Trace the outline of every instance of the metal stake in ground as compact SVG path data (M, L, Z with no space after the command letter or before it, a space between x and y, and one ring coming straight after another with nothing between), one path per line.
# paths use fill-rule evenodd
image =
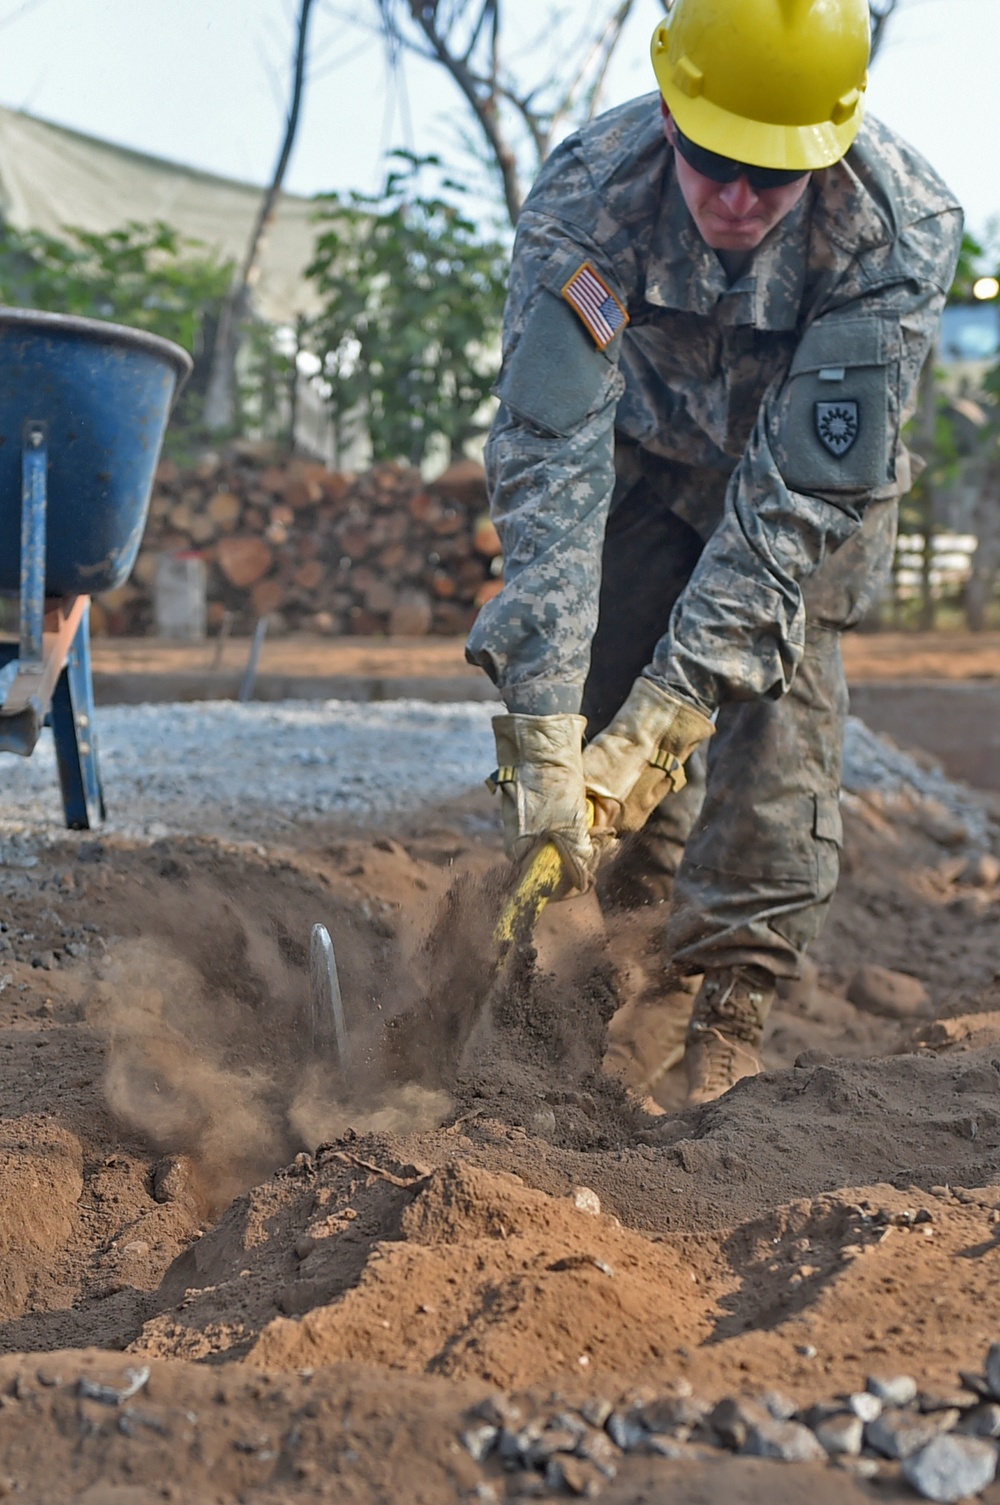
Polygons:
M260 658L267 632L268 620L265 616L258 620L255 631L247 664L238 694L239 703L244 704L249 702L252 696L258 670Z
M334 1059L346 1084L348 1065L348 1045L341 993L333 945L328 930L321 924L314 924L311 935L310 962L311 1044L313 1054L319 1058Z

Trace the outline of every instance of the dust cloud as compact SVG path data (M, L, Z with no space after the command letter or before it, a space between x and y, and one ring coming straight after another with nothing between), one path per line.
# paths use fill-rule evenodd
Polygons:
M340 1136L346 1131L403 1133L439 1127L454 1107L450 1094L411 1083L388 1084L378 1079L378 1064L369 1051L350 1084L345 1085L331 1065L309 1059L307 982L296 972L297 1004L289 1007L289 978L280 978L280 959L267 951L266 937L255 938L255 965L277 984L268 1009L212 985L191 961L176 953L164 939L121 942L102 967L87 1008L88 1021L108 1030L108 1060L104 1086L107 1103L116 1117L161 1152L188 1156L206 1210L214 1213L303 1150Z
M600 1075L607 1023L618 1002L602 934L559 926L546 947L544 923L538 928L544 967L538 968L534 946L522 945L498 958L493 929L513 880L507 864L481 874L458 874L445 892L378 920L365 905L332 907L323 919L333 933L348 1019L350 1058L342 1073L335 1060L317 1059L313 1042L305 938L312 915L297 907L265 916L209 883L188 883L160 895L155 931L117 944L100 965L87 1012L89 1020L109 1032L105 1100L117 1118L162 1153L187 1155L208 1210L217 1210L302 1151L355 1132L403 1134L437 1129L459 1106L526 1125L535 1123L546 1102L580 1094L571 1137L587 1143L627 1137L620 1090Z
M233 1050L236 1020L230 1017L233 1002L210 994L196 968L158 942L139 940L121 944L106 964L88 1009L88 1018L110 1030L105 1090L108 1106L126 1125L144 1135L159 1151L190 1155L206 1200L220 1206L289 1158L290 1134L282 1120L279 1082L261 1059L254 1060L246 1050Z
M300 1141L311 1148L339 1139L351 1128L357 1133L402 1135L437 1129L455 1109L455 1099L447 1091L409 1083L376 1088L362 1105L341 1100L332 1092L328 1072L315 1063L307 1068L304 1083L288 1109L288 1123Z

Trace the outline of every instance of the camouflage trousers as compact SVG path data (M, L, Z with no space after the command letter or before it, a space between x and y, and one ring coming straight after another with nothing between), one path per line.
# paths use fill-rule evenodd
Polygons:
M805 589L808 622L804 657L789 691L782 699L724 703L704 762L694 755L688 789L662 802L644 837L664 865L677 864L665 941L675 968L685 974L752 962L779 976L796 976L806 947L820 931L837 885L842 829L839 806L844 724L849 702L841 655L841 630L856 624L872 605L891 561L895 535L896 502L873 503L860 532L824 563ZM650 456L630 446L619 452L619 479L605 535L599 621L582 705L591 737L608 724L646 663L721 511L727 477Z

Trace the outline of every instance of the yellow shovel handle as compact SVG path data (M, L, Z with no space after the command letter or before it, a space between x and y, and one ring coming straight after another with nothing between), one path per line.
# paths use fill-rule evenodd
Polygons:
M564 880L565 870L557 845L550 841L541 846L529 863L502 915L494 931L494 942L499 948L509 945L516 936L530 933L541 911L556 892ZM594 802L587 800L588 827L594 825L595 811Z

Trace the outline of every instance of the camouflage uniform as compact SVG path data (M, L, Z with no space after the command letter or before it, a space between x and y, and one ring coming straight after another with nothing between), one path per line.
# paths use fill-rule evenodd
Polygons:
M778 975L796 972L799 953L817 931L837 881L842 725L847 703L838 634L863 614L891 557L897 499L910 485L910 458L901 439L956 263L962 215L950 193L919 155L870 118L843 162L814 175L804 196L755 252L748 270L731 284L718 256L703 241L681 196L655 93L611 112L565 142L547 162L521 214L512 268L497 416L486 454L493 512L504 546L506 586L474 624L467 656L491 674L511 711L538 714L586 711L591 735L608 722L642 670L668 692L718 719L708 754L707 791L678 875L670 940L685 971L756 961ZM628 312L630 322L604 347L562 294L585 261Z

